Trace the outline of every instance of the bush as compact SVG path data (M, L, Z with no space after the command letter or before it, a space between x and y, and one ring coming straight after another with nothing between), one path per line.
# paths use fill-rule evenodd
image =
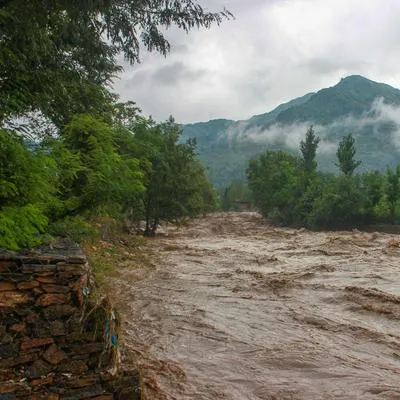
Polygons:
M30 204L22 207L4 207L0 212L0 248L5 248L13 250L17 250L22 247L32 247L41 243L46 236L44 236L48 223L48 219L36 205Z
M68 237L77 242L79 242L85 237L92 236L97 232L86 220L79 216L68 216L63 219L57 221L53 223L49 226L49 232L54 236Z

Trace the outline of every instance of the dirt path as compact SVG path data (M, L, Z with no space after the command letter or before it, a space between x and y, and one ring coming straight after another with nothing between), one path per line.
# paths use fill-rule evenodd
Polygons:
M136 356L144 374L147 399L400 399L400 249L396 236L382 233L340 232L313 233L306 230L278 229L266 225L256 213L224 213L193 221L187 227L169 231L168 237L154 239L150 242L156 267L146 274L144 269L124 269L110 284L124 319L125 342Z

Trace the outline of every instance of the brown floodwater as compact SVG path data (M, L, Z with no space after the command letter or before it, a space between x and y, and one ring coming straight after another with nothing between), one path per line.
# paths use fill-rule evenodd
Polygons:
M110 283L117 305L123 317L123 340L128 350L128 357L135 360L144 376L145 399L400 399L400 241L398 236L382 233L352 231L346 232L316 232L268 226L257 213L219 213L192 221L185 227L169 228L167 236L151 239L146 246L151 250L152 267L124 268Z

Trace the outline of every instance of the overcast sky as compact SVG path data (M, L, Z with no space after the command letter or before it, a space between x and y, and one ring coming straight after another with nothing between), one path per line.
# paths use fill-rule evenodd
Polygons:
M216 118L243 119L269 111L278 105L294 98L322 88L335 85L341 78L353 74L359 74L376 81L387 83L395 87L400 87L400 0L198 0L206 9L219 10L226 6L237 18L209 30L194 30L187 35L177 30L170 30L167 36L171 39L172 51L166 58L157 54L142 53L142 63L134 66L124 65L125 71L114 85L123 100L134 100L146 115L151 115L158 120L163 120L172 114L178 122L190 122L205 121Z

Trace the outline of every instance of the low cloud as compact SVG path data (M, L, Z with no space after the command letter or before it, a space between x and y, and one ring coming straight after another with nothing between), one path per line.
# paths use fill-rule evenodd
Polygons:
M389 134L393 145L400 150L400 107L388 104L386 104L383 98L378 98L373 103L369 110L360 116L349 115L325 126L313 124L311 121L290 124L274 123L268 126L253 126L248 122L239 122L233 125L226 132L219 134L219 140L230 142L234 141L251 142L263 145L279 145L293 151L299 151L300 142L305 138L306 132L310 125L313 125L316 135L321 139L318 148L318 155L327 155L335 153L341 137L351 132L357 140L367 127L369 128L373 135Z

